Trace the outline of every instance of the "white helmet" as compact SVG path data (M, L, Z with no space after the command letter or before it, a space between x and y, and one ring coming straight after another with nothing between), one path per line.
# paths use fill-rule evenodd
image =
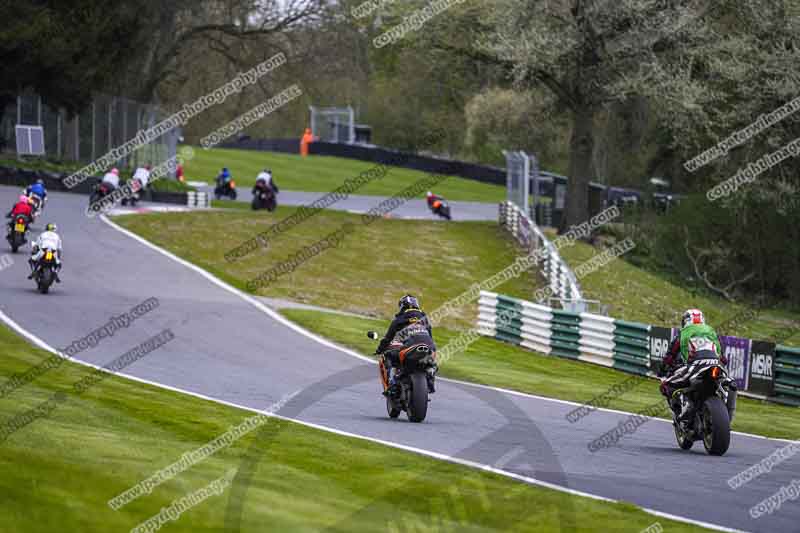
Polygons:
M434 194L430 191L428 191L426 195L428 197L434 196L432 195Z
M697 309L687 309L683 315L682 320L682 328L686 327L693 324L705 324L704 316L701 310Z

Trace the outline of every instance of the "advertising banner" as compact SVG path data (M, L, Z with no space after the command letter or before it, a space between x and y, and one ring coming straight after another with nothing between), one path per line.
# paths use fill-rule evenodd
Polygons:
M748 389L754 393L768 396L773 395L774 391L775 344L770 342L753 340L751 347L749 380Z
M672 336L672 329L653 326L650 328L649 341L650 370L657 373L661 370L663 360L667 353Z
M736 383L739 390L747 390L748 373L750 358L750 347L751 343L750 339L728 336L720 336L719 339L722 347L723 353L728 359L728 371L729 375Z

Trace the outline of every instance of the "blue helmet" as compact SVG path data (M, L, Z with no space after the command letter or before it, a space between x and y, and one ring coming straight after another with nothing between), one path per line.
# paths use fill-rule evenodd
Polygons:
M223 168L222 171L222 176L227 178L228 176L229 178L230 174L228 168Z

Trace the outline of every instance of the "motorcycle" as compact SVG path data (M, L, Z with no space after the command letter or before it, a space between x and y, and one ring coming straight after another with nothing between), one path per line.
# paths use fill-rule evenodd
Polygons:
M45 249L44 253L39 261L34 279L37 284L37 287L40 293L47 294L52 284L55 280L57 275L56 270L56 251L49 249Z
M437 199L433 203L430 208L433 213L439 216L448 220L451 220L450 208L448 203L446 201Z
M217 185L214 191L215 199L220 200L224 196L228 196L232 200L237 200L237 195L236 186L234 180L229 180L228 182L222 183Z
M684 450L689 450L697 440L702 440L708 454L720 456L726 453L730 444L730 426L736 409L737 393L736 383L730 378L718 358L714 357L695 359L690 365L686 377L689 383L687 387L676 390L673 394L675 398L685 401L684 396L691 399L695 407L688 421L679 421L677 412L669 406L673 416L673 425L678 446ZM671 400L667 399L668 406Z
M253 210L266 209L271 212L276 209L277 205L275 192L269 187L265 188L259 187L254 192L251 206Z
M431 373L435 367L435 355L426 344L416 344L400 350L399 355L400 366L397 370L396 381L398 387L395 393L386 395L386 404L387 412L390 418L397 418L403 410L407 413L409 421L417 423L422 422L426 417L429 399L429 379L433 379ZM381 355L379 361L379 375L385 392L389 386L387 369L384 360L385 355ZM370 339L378 340L379 336L376 332L370 331L366 334Z
M30 219L23 214L20 214L15 217L7 235L7 239L12 249L12 253L17 253L18 249L27 242L26 236L30 223Z
M90 205L94 204L110 194L113 191L112 186L105 182L99 182L95 187L90 197Z
M33 208L32 218L35 220L40 216L43 210L45 201L42 198L35 194L31 193L28 197L31 204L32 204Z

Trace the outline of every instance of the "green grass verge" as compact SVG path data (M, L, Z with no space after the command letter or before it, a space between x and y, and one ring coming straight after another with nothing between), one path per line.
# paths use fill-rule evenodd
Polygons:
M228 167L240 189L254 186L256 175L265 168L271 169L277 183L282 189L326 193L344 184L346 179L355 177L373 167L373 163L327 156L302 156L262 151L212 148L207 150L198 147L194 149L195 158L186 162L184 170L188 181L204 181L212 185L223 167ZM506 195L504 187L457 177L450 177L437 186L435 192L450 200L461 201L477 201L493 203L502 201ZM427 175L423 172L397 167L392 167L383 178L374 180L353 193L360 195L393 196Z
M276 297L373 316L388 316L394 312L399 298L408 291L417 295L427 309L433 309L469 289L474 282L488 278L512 263L518 253L512 242L494 222L463 222L455 223L383 219L366 226L362 225L360 216L341 212L323 211L270 241L269 248L256 251L242 259L231 263L224 260L224 254L295 211L294 207L279 207L275 213L240 211L140 215L116 218L119 223L147 239L212 272L240 288L244 288L246 281L284 261L304 247L312 245L348 221L358 227L336 248L329 248L257 292L264 296ZM524 275L498 287L501 292L525 298L531 295L532 276ZM477 313L477 304L464 306L460 314L446 319L445 323L464 327L472 324Z
M405 291L420 295L428 311L498 272L513 262L519 251L505 232L492 222L432 223L428 221L380 220L368 226L360 226L360 216L326 210L273 239L268 249L262 249L233 264L225 261L224 254L295 211L294 207L282 206L274 213L252 212L247 204L227 201L214 201L213 206L235 208L239 212L138 215L118 218L121 224L150 240L206 268L240 288L245 288L246 281L287 259L302 248L313 244L346 222L354 222L359 228L336 249L328 249L270 285L257 291L260 295L283 298L370 316L388 317L393 312L396 301ZM633 265L621 258L580 280L586 297L609 304L609 314L615 318L666 326L679 324L682 311L693 306L703 309L711 325L721 325L748 309L745 305L736 305L706 292L691 290L676 284L667 277ZM720 329L720 333L764 340L780 340L788 346L800 346L800 314L784 310L765 310L754 318ZM536 275L526 274L493 290L528 300L541 282ZM561 256L574 268L600 251L582 241L560 249ZM459 316L446 319L445 325L467 327L475 322L476 305L463 307Z
M584 403L605 392L614 385L628 379L631 375L596 365L541 355L489 338L481 338L461 354L455 355L441 365L441 375L455 379L510 389L532 394ZM364 354L373 354L376 344L365 336L365 331L376 330L382 335L388 325L388 321L360 318L316 311L286 309L281 311L283 315L307 329ZM762 401L740 398L733 426L734 430L772 437L792 439L800 439L800 419L797 415L797 408L782 406ZM657 380L642 378L640 384L620 397L612 399L607 407L636 413L661 400ZM433 333L439 350L448 344L461 332L437 327Z
M264 424L262 436L256 430L115 512L106 501L244 421L251 413L112 376L77 397L71 386L92 370L67 362L0 400L0 410L5 421L41 403L60 390L68 399L50 414L13 433L0 447L0 478L2 530L20 533L129 531L175 501L240 467L244 452L256 442L260 460L254 469L243 503L241 531L387 531L393 525L402 532L421 525L455 531L560 531L564 515L572 520L576 531L639 531L657 520L630 504L609 504L515 482L509 479L352 438L347 438L279 420ZM184 512L164 531L223 531L230 489ZM0 380L25 371L49 357L0 325ZM691 532L698 528L658 518L669 532ZM412 487L415 498L405 497Z

